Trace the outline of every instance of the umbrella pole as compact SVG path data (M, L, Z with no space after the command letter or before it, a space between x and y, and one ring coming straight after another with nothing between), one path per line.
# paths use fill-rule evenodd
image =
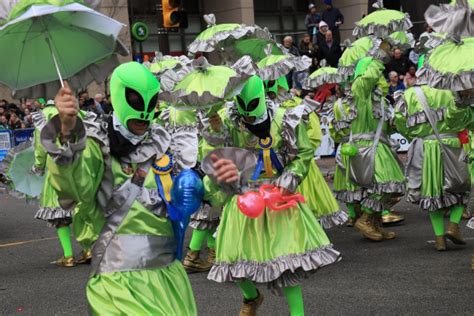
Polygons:
M64 88L64 84L57 61L55 54L50 42L50 40L46 35L45 39L50 49L52 56L53 61L57 72L60 83L62 88Z

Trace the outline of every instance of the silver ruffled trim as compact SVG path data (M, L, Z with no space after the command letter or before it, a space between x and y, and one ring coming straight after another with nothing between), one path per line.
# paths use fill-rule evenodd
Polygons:
M373 185L369 190L368 188L368 193L373 194L395 194L404 195L404 194L406 190L406 183L404 182L387 182L385 183L377 183Z
M457 0L454 5L448 4L440 4L439 6L431 5L429 6L424 15L426 22L437 32L455 34L466 37L470 37L474 36L474 13L469 0Z
M370 198L371 197L368 197L364 198L361 204L362 206L371 210L374 212L379 213L383 211L384 211L385 207L383 203L377 200Z
M342 101L343 105L344 103L349 104L349 113L343 113L344 117L340 120L333 119L332 122L333 127L337 133L345 129L350 128L350 124L351 124L353 120L357 118L357 110L351 94L347 94ZM333 108L337 106L338 106L338 101L335 102Z
M332 214L320 217L319 220L324 229L329 229L333 227L343 225L347 222L348 218L348 217L347 213L342 210L340 210Z
M365 54L358 59L354 60L352 64L348 65L339 65L338 70L338 71L346 80L351 76L354 74L355 68L360 59L366 56ZM370 56L375 56L382 42L382 39L376 37L371 35L367 36L370 37L372 41L372 47L367 51L367 55ZM353 46L353 44L352 43L349 47L349 48Z
M411 21L408 13L405 13L405 17L400 20L394 20L390 22L386 25L375 24L371 23L364 25L357 24L353 31L353 35L357 38L370 35L372 34L378 37L385 38L391 34L395 32L402 31L406 31L412 27L413 25Z
M355 191L346 191L348 190L340 191L335 191L335 196L337 200L342 202L345 203L355 203L360 202L369 195L366 189L359 189Z
M208 279L218 282L234 282L246 279L258 283L267 283L270 288L280 294L283 287L298 285L308 272L313 272L322 267L336 262L340 260L340 253L332 248L332 244L325 247L316 249L300 254L292 254L276 258L272 260L263 262L247 261L241 261L233 263L216 262L209 273Z
M420 194L422 193L418 190L410 189L407 196L407 201L418 205L423 210L432 212L438 210L452 207L452 206L461 204L464 205L468 205L469 201L469 195L467 194L464 195L460 194L453 194L445 191L443 196L431 197L422 197Z
M307 56L303 56L299 57L290 55L286 56L288 57L277 62L259 69L258 73L259 77L263 80L275 80L282 76L286 76L289 72L293 70L300 71L304 71L308 69L311 64L311 59Z
M308 90L310 90L318 88L325 84L330 83L340 83L346 80L346 78L342 73L338 72L336 73L324 73L313 78L307 77L303 85L303 89Z
M203 204L199 211L191 215L191 220L189 226L195 229L206 230L210 229L214 229L218 226L220 221L219 214L211 206L207 204Z
M243 87L246 80L258 72L257 71L256 67L249 56L244 56L235 62L231 67L236 72L235 76L230 78L228 83L221 95L214 95L207 91L206 91L200 95L195 90L189 93L182 89L170 91L165 91L160 94L161 99L170 103L176 108L181 109L186 109L198 107L209 107L213 105L221 103L239 93ZM195 71L206 71L206 68L211 67L204 56L193 61L192 66Z
M296 174L291 171L285 169L281 175L276 179L275 184L277 187L281 187L286 189L291 192L295 192L301 181L301 180Z
M49 226L55 226L59 224L68 224L72 223L72 210L66 210L60 207L41 207L35 214L34 218L42 220L47 221Z
M192 42L188 47L188 51L193 54L200 52L210 52L214 51L221 42L228 39L232 39L236 40L244 37L266 39L271 41L271 33L265 28L263 29L257 25L251 26L242 25L242 26L233 30L228 31L224 31L216 33L210 39L206 40L201 40L197 39Z
M31 113L33 123L35 128L36 128L39 130L41 130L47 122L47 121L42 111L40 110L36 111Z
M425 112L423 111L421 112L417 112L407 117L407 127L413 127L417 125L425 123L429 123ZM447 108L443 107L444 108L439 108L435 110L433 108L432 113L434 114L436 121L443 121L444 119Z
M458 74L450 73L443 73L436 70L432 68L429 64L429 56L427 56L425 60L424 66L418 70L416 74L420 81L425 82L431 87L439 89L449 90L456 91L461 91L465 90L474 89L474 70L465 71Z

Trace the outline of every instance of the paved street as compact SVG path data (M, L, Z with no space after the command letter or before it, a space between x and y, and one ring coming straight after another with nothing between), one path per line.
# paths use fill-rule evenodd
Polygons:
M341 227L330 230L329 235L335 246L343 255L342 261L319 271L303 283L306 315L474 315L473 293L474 287L474 273L471 269L471 257L474 253L474 230L467 229L463 220L462 230L469 244L463 248L448 244L450 250L440 254L433 249L433 237L428 216L404 202L396 206L407 218L404 224L393 228L400 236L395 240L382 243L368 242L351 228ZM36 207L3 194L0 204L0 315L87 315L84 289L88 273L88 266L80 266L73 268L60 268L48 263L60 256L60 248L53 229L32 218ZM205 274L194 274L190 276L200 315L237 315L241 300L239 290L231 284L219 284L208 281ZM289 315L285 300L274 296L261 287L266 299L259 315Z

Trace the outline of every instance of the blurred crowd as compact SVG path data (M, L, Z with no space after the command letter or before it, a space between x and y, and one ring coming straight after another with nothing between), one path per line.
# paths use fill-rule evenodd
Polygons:
M20 100L19 104L11 103L4 99L0 100L0 130L12 130L29 128L33 128L34 124L32 116L33 112L44 109L47 106L54 105L54 101L41 98L35 100L25 99ZM112 108L109 102L109 98L98 92L92 99L86 89L78 93L79 107L84 111L91 111L98 115L107 114L112 113Z
M343 44L341 46L339 26L344 23L344 17L339 10L333 6L331 0L324 0L325 10L322 12L318 12L314 4L310 4L308 8L309 11L305 18L305 23L307 30L299 44L295 42L293 37L289 35L285 36L282 43L289 53L298 56L305 55L312 59L312 64L308 70L302 72L290 73L287 77L290 87L296 90L301 90L304 81L311 73L324 66L334 67L338 67L338 62L345 48ZM416 81L416 75L418 59L418 54L412 49L404 50L401 48L395 47L392 51L392 60L386 67L384 74L386 79L389 84L389 92L387 97L392 97L395 92L399 90L404 90L413 85ZM424 37L429 35L434 30L429 26L425 24L425 31L420 36L418 41ZM414 36L410 32L409 36Z

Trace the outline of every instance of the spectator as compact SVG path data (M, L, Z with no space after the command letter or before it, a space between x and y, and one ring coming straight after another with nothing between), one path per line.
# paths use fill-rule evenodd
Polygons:
M314 42L314 37L318 31L319 24L321 21L321 17L319 13L317 13L317 9L313 3L311 3L308 8L310 12L306 15L305 20L305 24L307 28L307 31L310 37L310 41Z
M312 58L313 57L315 56L316 52L316 50L311 41L311 38L309 34L305 34L303 38L300 43L299 47L299 51L300 55L305 55Z
M87 90L84 90L79 93L79 105L81 110L88 111L92 112L99 116L103 114L104 114L104 112L100 106L100 104L98 107L94 99L90 98Z
M298 49L295 45L292 37L290 36L285 36L283 40L283 45L289 52L291 54L295 56L299 56L299 52Z
M26 128L34 127L33 125L33 121L30 109L26 108L25 108L24 112L25 114L23 120L23 122Z
M96 104L99 104L104 114L110 114L113 110L110 104L107 100L102 94L98 93L99 94L96 94L94 99L95 99Z
M25 128L25 124L21 121L16 111L12 110L11 112L10 110L10 116L9 125L12 130Z
M401 49L397 48L393 51L393 57L388 66L387 72L395 71L399 74L405 74L408 70L409 62L405 56L402 53ZM400 80L404 80L404 75L400 75Z
M433 30L430 25L429 26L426 22L424 26L425 30L421 35L420 34L419 40L422 40L423 37L425 37L429 38L431 33L433 32Z
M314 41L312 42L319 46L325 41L325 35L329 29L327 24L323 21L321 21L319 25L320 25L319 30L316 35L316 37Z
M392 96L393 96L396 91L403 90L401 91L405 90L405 86L404 86L403 82L400 81L398 72L392 71L389 74L389 95Z
M103 95L101 93L97 93L94 97L94 101L95 107L97 110L98 111L102 113L100 114L104 114L105 113L103 109L103 105L104 99Z
M3 99L1 100L0 101L0 107L3 107L7 106L8 102L7 100Z
M6 113L5 106L1 105L0 106L0 115L4 115Z
M333 32L334 36L334 41L339 44L340 44L340 38L339 25L343 24L344 20L344 17L339 10L332 5L332 0L324 0L324 4L326 5L326 10L324 11L323 12L322 16L322 20L328 24L329 29Z
M413 86L416 81L416 68L414 65L410 65L408 70L403 81L406 88Z
M309 68L309 74L311 74L315 71L320 68L319 61L319 59L315 57L316 58L312 58L312 63L310 67Z
M338 63L340 56L341 58L342 53L341 49L338 43L334 41L332 31L328 30L325 35L325 40L319 47L319 60L324 59L326 60L328 65L332 67L338 67Z
M7 116L4 114L0 114L0 130L10 129L9 128L9 126Z

